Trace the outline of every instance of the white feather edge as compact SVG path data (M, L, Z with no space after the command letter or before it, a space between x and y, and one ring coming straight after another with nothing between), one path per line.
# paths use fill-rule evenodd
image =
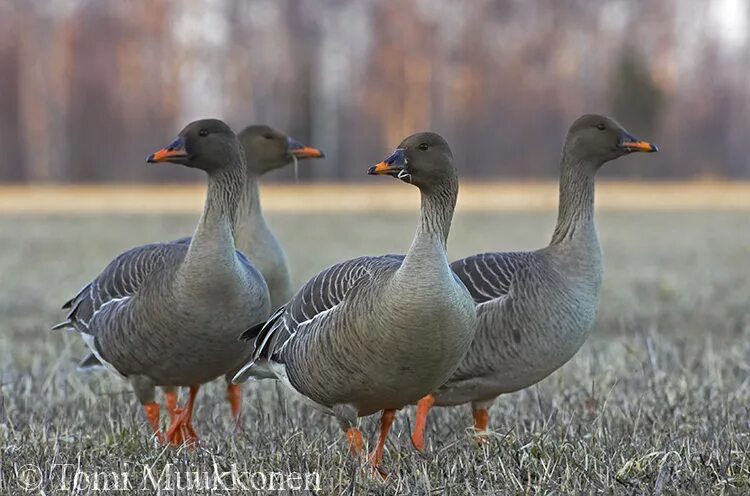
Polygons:
M95 336L89 334L81 333L81 336L87 346L90 350L96 357L107 369L124 378L125 376L118 371L112 364L103 359L103 358L99 352L96 348L95 341Z

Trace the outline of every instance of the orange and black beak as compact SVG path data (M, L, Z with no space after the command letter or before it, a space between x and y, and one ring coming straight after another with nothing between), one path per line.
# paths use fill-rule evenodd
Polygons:
M312 147L308 147L302 144L294 139L290 137L287 138L288 144L288 149L290 154L294 157L298 159L321 158L325 157L324 153L318 149Z
M150 155L147 159L147 163L159 163L168 162L180 164L185 164L189 156L185 148L185 141L183 137L178 137L166 147Z
M637 152L643 152L650 153L658 151L658 147L651 143L637 139L628 133L625 133L617 146L628 153Z
M370 167L367 172L370 175L389 175L400 178L406 174L406 154L404 149L398 148L387 158L383 161Z

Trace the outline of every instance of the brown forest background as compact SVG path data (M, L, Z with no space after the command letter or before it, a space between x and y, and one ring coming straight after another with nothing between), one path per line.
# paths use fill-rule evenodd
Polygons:
M570 121L582 112L599 111L612 114L636 135L657 142L663 151L651 161L628 161L607 171L610 176L637 178L750 177L747 143L750 138L750 44L747 37L749 0L530 0L526 1L388 0L358 1L334 0L0 0L0 181L123 181L196 179L195 173L176 167L158 168L144 166L145 155L165 144L190 119L217 115L238 128L251 123L268 123L326 151L328 159L316 167L300 167L301 179L358 180L369 163L380 159L407 134L428 128L443 133L452 145L464 178L553 178L562 138ZM291 170L277 172L276 179L290 179Z

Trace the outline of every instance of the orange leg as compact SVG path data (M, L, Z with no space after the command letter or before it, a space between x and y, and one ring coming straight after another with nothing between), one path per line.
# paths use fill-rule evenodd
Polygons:
M349 446L350 451L352 455L356 456L360 455L363 449L363 441L361 433L356 427L350 427L346 432L346 436Z
M178 446L185 442L192 443L197 441L197 435L194 430L192 424L192 415L196 396L199 389L199 385L191 385L187 403L183 409L178 409L178 413L174 422L172 422L166 434L167 440L173 445Z
M237 426L239 429L240 423L241 401L242 394L241 386L236 384L228 384L227 389L227 398L230 404L231 412Z
M372 454L370 460L372 468L376 469L380 472L379 466L382 460L383 450L388 433L395 418L396 409L388 409L383 411L381 418L380 434L376 448ZM384 475L384 474L381 470L381 474Z
M166 406L169 416L170 424L174 423L177 416L181 411L181 410L177 408L177 395L176 391L166 391L165 394L165 398Z
M435 403L435 399L433 395L428 395L419 400L417 406L417 410L414 429L411 438L414 448L420 452L424 452L424 444L425 446L424 433L426 428L427 416L429 411Z
M159 441L163 441L163 436L161 432L160 425L160 409L159 405L155 402L151 402L144 405L144 409L149 423L156 437Z
M479 444L482 444L486 442L485 435L488 427L489 419L489 415L488 410L484 408L480 408L473 411L474 423L474 428L476 432L476 439Z

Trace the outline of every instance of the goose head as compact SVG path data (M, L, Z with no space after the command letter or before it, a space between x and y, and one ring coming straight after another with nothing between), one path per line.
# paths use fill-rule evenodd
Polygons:
M658 151L657 146L634 137L622 126L613 119L602 115L592 114L587 114L578 118L571 126L567 135L564 148L565 152L572 161L582 163L594 163L601 165L606 162L634 152L645 152L649 153Z
M324 153L318 149L304 145L280 131L266 125L250 125L238 134L238 138L246 153L248 160L248 171L260 175L285 166L296 159L324 158Z
M453 163L453 156L449 146L445 139L437 133L429 132L422 132L410 136L403 140L389 157L368 169L368 175L389 175L416 186L427 192L440 189L446 185L457 181L457 173Z
M146 162L153 163L169 162L203 170L209 173L216 172L231 167L241 161L242 152L236 136L229 126L221 120L215 119L202 119L188 124L169 145L149 156Z

